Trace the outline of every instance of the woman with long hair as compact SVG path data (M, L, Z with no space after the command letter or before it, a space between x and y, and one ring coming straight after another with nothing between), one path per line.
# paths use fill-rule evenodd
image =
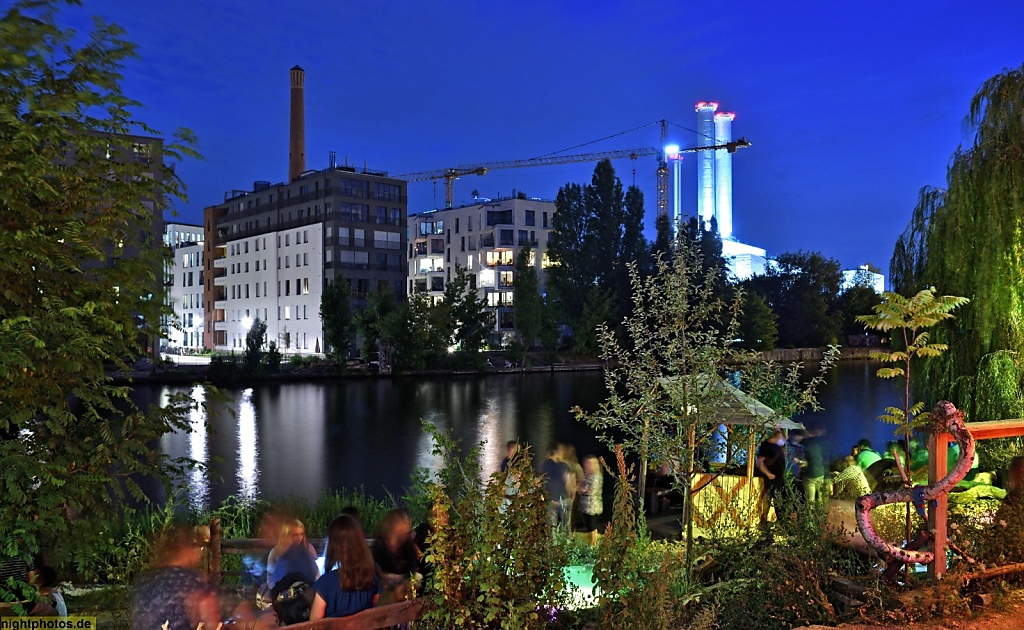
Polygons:
M310 620L313 621L327 617L343 617L357 613L376 604L382 588L379 570L373 561L365 535L359 522L350 516L344 514L335 518L329 526L326 551L325 574L315 582L316 595L310 613Z
M289 566L279 567L279 561L292 547L299 546L305 551L309 558L311 565L307 571L304 562L301 573L311 573L305 577L313 583L320 575L315 563L318 555L313 546L307 541L304 524L298 519L291 518L283 521L275 546L268 554L266 575L268 588L272 590L277 581L295 568Z

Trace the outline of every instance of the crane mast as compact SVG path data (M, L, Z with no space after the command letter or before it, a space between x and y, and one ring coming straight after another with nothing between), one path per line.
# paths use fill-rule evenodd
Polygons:
M658 163L656 185L656 204L658 217L667 216L669 203L668 197L669 183L669 175L666 157L664 153L664 149L667 144L667 121L663 118L660 122L660 140L659 145L661 149L658 158Z

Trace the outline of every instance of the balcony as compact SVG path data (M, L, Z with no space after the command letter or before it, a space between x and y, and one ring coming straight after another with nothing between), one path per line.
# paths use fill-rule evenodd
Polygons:
M214 303L214 310L227 310L227 300L216 300Z
M228 278L226 275L214 277L214 286L228 286Z
M220 258L215 258L213 261L213 268L227 269L229 266L228 257L222 257Z
M214 331L224 331L228 330L228 322L224 321L220 322L214 322Z

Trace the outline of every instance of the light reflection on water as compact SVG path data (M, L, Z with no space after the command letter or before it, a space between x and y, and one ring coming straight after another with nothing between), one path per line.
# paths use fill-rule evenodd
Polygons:
M484 478L499 467L507 441L515 439L530 445L536 463L556 441L574 444L580 456L593 453L607 458L610 454L588 427L576 421L569 410L576 404L593 411L604 398L603 378L599 372L576 373L501 375L477 378L393 379L349 379L335 382L264 384L252 388L219 390L227 399L209 402L209 422L205 424L202 410L193 413L189 434L164 436L160 447L171 457L189 456L208 465L208 471L197 470L189 477L185 491L191 508L199 508L223 501L227 496L278 498L291 496L315 498L325 491L360 488L375 497L403 494L415 467L435 472L441 464L421 423L428 421L444 432L452 432L464 449L485 440L481 454ZM865 436L882 443L892 434L892 427L877 422L876 417L898 398L892 384L873 377L876 365L858 361L841 363L821 393L822 413L796 418L805 422L814 418L830 427L830 436L841 452L856 440ZM185 389L156 386L136 388L138 398L164 401L169 393ZM198 402L211 400L198 386L189 393Z

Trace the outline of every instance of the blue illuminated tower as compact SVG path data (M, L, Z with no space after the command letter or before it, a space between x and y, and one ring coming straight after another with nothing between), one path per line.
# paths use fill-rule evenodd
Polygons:
M697 216L705 223L715 216L715 157L712 151L698 151L697 156L698 184L697 197ZM697 146L711 146L715 144L715 126L714 117L719 103L711 102L701 102L696 104L695 108L698 120L697 131Z
M732 154L726 149L714 150L715 175L714 179L715 197L715 216L720 237L725 240L733 237L732 213L732 175L731 166ZM715 145L724 145L732 141L731 128L732 122L735 118L735 113L720 112L714 115L715 135Z

